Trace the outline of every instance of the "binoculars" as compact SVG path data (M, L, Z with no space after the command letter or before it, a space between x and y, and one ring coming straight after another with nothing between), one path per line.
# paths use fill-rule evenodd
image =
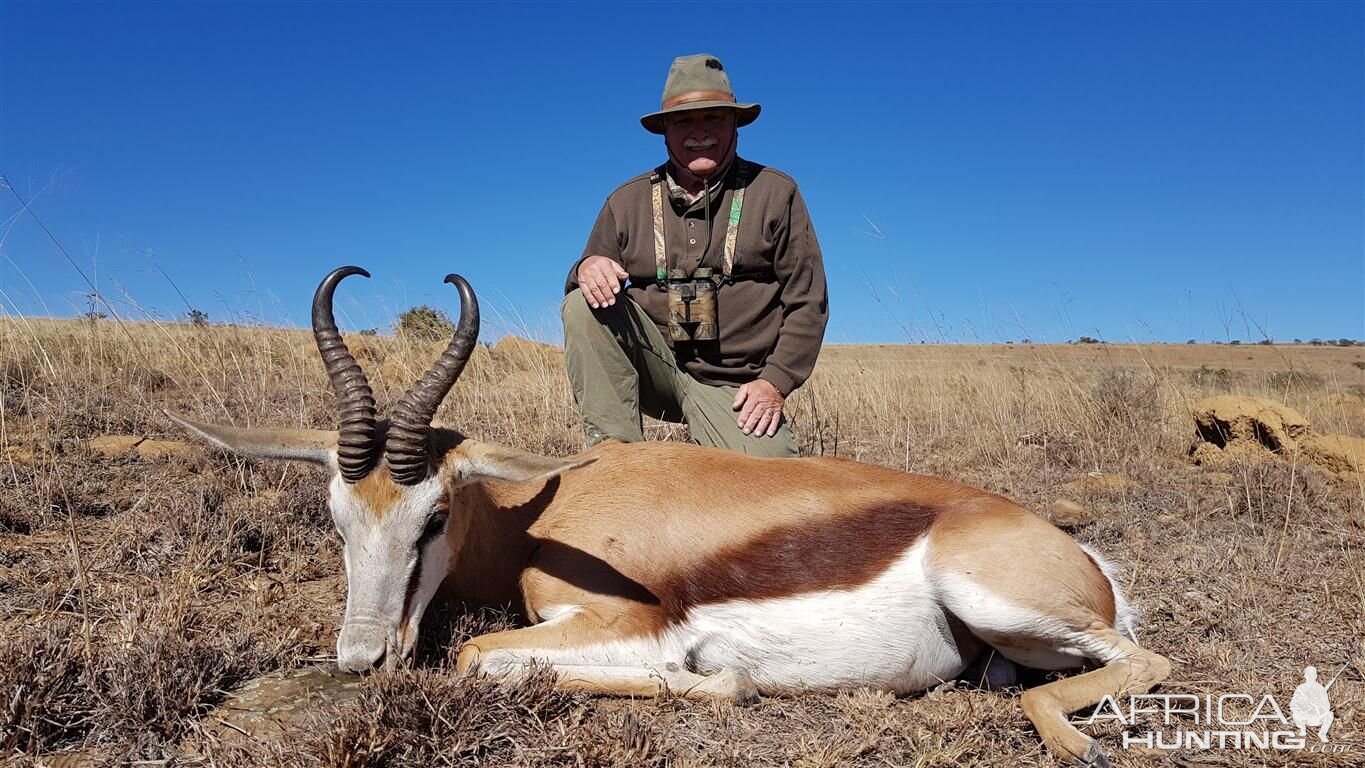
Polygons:
M670 340L675 342L708 341L717 339L718 333L716 296L717 285L711 268L699 267L690 275L680 269L669 270L665 284L668 300L668 330Z

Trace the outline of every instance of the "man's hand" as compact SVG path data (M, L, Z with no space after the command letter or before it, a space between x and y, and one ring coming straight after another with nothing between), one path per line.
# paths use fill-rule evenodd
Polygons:
M616 298L622 287L622 281L629 277L628 272L616 261L605 256L593 255L584 259L579 265L576 276L580 289L589 305L595 309L614 305Z
M775 386L763 379L757 379L741 386L732 405L732 409L740 412L736 423L745 434L771 437L775 435L782 421L782 411L785 399Z

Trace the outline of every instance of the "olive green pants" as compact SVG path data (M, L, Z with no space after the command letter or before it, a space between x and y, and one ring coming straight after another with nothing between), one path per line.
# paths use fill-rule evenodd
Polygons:
M799 454L785 418L774 437L744 434L737 424L738 413L731 409L738 387L704 385L678 366L672 351L655 324L634 301L621 295L613 306L593 310L578 289L567 295L561 305L567 372L590 445L609 438L627 442L643 441L642 413L667 421L685 421L696 443L767 457L792 457Z

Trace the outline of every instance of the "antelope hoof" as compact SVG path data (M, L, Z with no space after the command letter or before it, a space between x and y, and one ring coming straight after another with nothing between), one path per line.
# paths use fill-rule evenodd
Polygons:
M1092 741L1089 746L1085 754L1076 764L1090 768L1112 768L1110 762L1103 753L1097 741Z
M747 670L740 667L728 667L708 677L689 691L689 697L701 698L710 700L727 701L740 706L752 705L759 701L758 690Z

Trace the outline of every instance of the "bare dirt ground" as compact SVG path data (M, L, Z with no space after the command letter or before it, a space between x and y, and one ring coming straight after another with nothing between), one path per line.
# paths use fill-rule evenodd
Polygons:
M1054 765L1019 709L1017 689L991 693L960 684L904 699L868 692L767 700L748 708L669 701L615 701L553 692L540 675L513 686L455 677L448 668L461 639L508 621L496 612L444 605L430 616L413 666L352 681L326 677L345 592L338 540L327 516L322 476L306 469L245 461L182 445L160 408L237 425L332 427L332 398L306 331L0 319L0 761L17 765L562 766L809 766ZM1365 765L1365 480L1357 473L1328 471L1297 455L1237 454L1216 465L1192 462L1194 403L1220 393L1264 397L1294 408L1320 433L1365 438L1365 347L1227 346L832 346L789 408L803 450L949 477L1007 495L1057 522L1122 566L1124 586L1147 617L1139 638L1175 665L1167 692L1273 694L1284 707L1309 663L1332 679L1333 741L1352 750L1341 754L1244 750L1180 751L1181 765ZM576 452L583 443L557 349L511 340L480 350L437 418L474 436L551 454ZM359 335L349 339L385 406L425 368L441 345ZM1173 756L1120 748L1124 726L1112 721L1088 726L1117 766L1156 764ZM654 438L687 439L681 427L654 424ZM89 441L128 434L132 441Z

